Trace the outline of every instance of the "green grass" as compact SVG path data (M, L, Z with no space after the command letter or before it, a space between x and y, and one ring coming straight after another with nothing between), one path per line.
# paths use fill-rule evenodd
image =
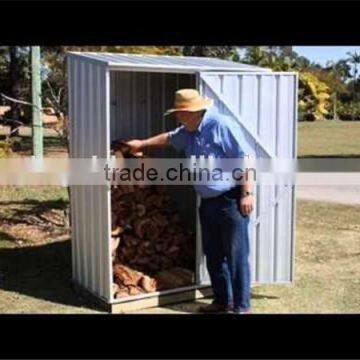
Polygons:
M298 157L360 157L360 121L318 121L314 122L298 122ZM66 156L66 147L64 141L55 134L50 137L48 133L44 138L44 142L45 156L57 157L60 156ZM30 136L20 136L15 139L14 149L17 154L25 156L31 155L32 144Z
M297 206L296 261L295 269L296 276L294 286L261 286L254 289L254 294L274 295L279 298L275 300L260 299L255 302L255 309L260 312L268 312L335 313L360 313L360 248L359 244L360 234L359 216L360 206L352 206L336 204L328 204L319 202L299 201Z
M59 220L62 210L68 205L66 189L55 187L2 187L0 191L0 313L92 313L100 311L90 306L85 300L74 293L71 287L71 246L68 232ZM360 313L360 251L359 242L360 234L359 215L360 207L304 201L299 201L297 206L296 275L294 284L283 286L278 285L254 287L252 300L254 313ZM195 312L200 304L211 300L206 299L195 303L186 303L143 311L146 312L159 313L170 312ZM14 221L9 225L9 218Z
M71 251L69 230L64 223L64 211L68 206L67 190L59 187L10 187L0 187L0 313L92 313L100 311L90 306L84 299L75 294L71 287ZM360 234L359 215L360 207L316 202L299 201L297 207L297 217L295 282L291 285L282 286L276 285L254 287L252 297L254 313L360 313L360 251L359 242ZM324 121L326 122L299 123L298 140L298 154L302 157L360 157L360 122ZM211 299L205 299L195 303L191 302L142 311L153 313L181 312L191 313L196 311L200 303L209 303ZM56 139L50 138L46 144L48 155L56 154L62 156L65 147ZM23 138L20 152L26 155L30 150L29 139Z
M0 313L76 313L96 311L80 297L75 294L71 286L71 253L70 232L65 222L64 210L68 208L68 197L66 188L39 186L35 187L25 186L19 187L0 187Z
M298 157L360 157L360 121L318 121L316 122L299 122L298 127Z

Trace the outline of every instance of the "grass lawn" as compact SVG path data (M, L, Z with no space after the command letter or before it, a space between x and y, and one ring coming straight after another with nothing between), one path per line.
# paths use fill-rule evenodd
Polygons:
M360 121L318 121L314 122L298 122L298 157L360 157ZM44 139L45 156L52 157L60 157L67 156L67 152L65 144L56 134L52 133L47 129ZM15 139L15 146L16 155L21 156L30 156L32 149L31 138L25 128L21 135ZM0 127L0 138L2 132Z
M0 187L0 313L91 313L98 312L73 292L70 285L71 271L71 252L69 231L63 221L63 211L67 204L67 194L66 189L54 187ZM253 301L254 313L349 313L360 312L360 249L359 245L360 229L358 218L360 207L302 201L298 203L297 216L296 277L294 285L282 286L260 286L253 289ZM143 312L194 312L201 302L211 301L207 299L194 303L185 303L161 308L151 309Z
M303 157L360 157L360 121L318 121L316 122L299 122L298 127L298 156Z
M100 311L90 306L84 299L74 294L70 284L71 274L71 260L70 231L64 220L64 211L68 206L67 189L56 187L0 187L0 313L92 313ZM296 276L294 284L285 286L258 286L253 289L253 313L360 313L360 233L359 216L360 206L353 206L303 201L298 201L297 208L296 263ZM300 157L360 157L360 122L323 121L325 122L299 123L298 138L298 153ZM200 303L211 302L208 298L195 303L187 303L142 311L152 313L183 312L188 313L195 312ZM65 149L57 138L45 138L46 156L66 156ZM29 156L31 151L30 139L23 137L18 152L20 156Z

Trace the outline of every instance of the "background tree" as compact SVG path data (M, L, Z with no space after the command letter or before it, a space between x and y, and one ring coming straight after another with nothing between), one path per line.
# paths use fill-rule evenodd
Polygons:
M326 83L320 80L319 80L317 76L310 72L301 72L299 75L299 116L300 120L312 121L319 120L324 120L328 113L330 94L330 90Z
M11 46L9 49L9 59L10 57L9 66L9 78L10 82L9 95L13 98L17 99L20 97L21 79L19 75L21 73L20 62L18 58L18 50L16 46ZM12 119L18 120L21 116L20 109L20 105L17 103L11 103L11 109L7 115ZM12 122L10 125L12 135L18 135L18 133L14 131L16 125Z
M182 54L185 56L208 57L215 57L223 59L230 59L233 55L234 57L234 52L237 48L233 46L184 46L182 50Z
M30 100L30 82L29 62L28 47L20 47L13 46L9 47L1 47L0 54L1 59L0 62L0 66L1 72L0 77L2 81L0 81L0 92L14 98L26 101ZM2 105L10 105L10 109L4 116L10 121L9 123L12 131L11 135L16 135L18 131L13 131L18 126L11 120L18 120L16 121L26 122L29 120L24 106L19 103L13 102L7 102L2 99Z
M348 92L346 84L343 80L345 76L345 68L342 63L339 66L338 62L328 61L326 65L322 70L314 69L311 71L319 80L323 82L328 86L330 94L330 98L329 100L331 109L330 114L334 120L338 120L338 114L337 110L338 102L339 95L342 96Z
M58 46L42 48L43 92L42 106L52 108L59 120L55 129L67 139L67 78L66 51L89 51L146 54L198 56L215 57L237 61L268 68L277 71L297 71L305 74L300 81L302 85L298 96L302 102L302 113L308 119L318 119L332 116L342 118L347 117L350 111L354 112L353 119L360 114L359 110L359 86L358 67L360 59L360 54L355 52L347 59L342 59L335 63L331 63L323 66L296 53L291 46L191 46ZM0 48L0 92L25 101L30 101L29 48L25 47L4 47ZM31 121L31 107L3 102L3 104L12 106L11 113L6 116L20 118L26 123ZM305 85L306 83L315 84L323 84L327 87L327 91L320 90L317 85ZM317 97L324 92L330 96L322 100ZM305 88L315 87L317 91L304 91ZM315 112L310 115L311 111Z
M349 59L348 60L353 66L353 81L354 89L353 87L354 95L354 99L357 100L356 86L357 82L358 66L360 63L360 53L355 52L353 53L346 53L349 55Z
M242 62L253 65L264 66L267 62L266 56L266 52L262 47L258 46L250 46L252 47L247 47L245 53L244 57L241 60Z
M351 76L351 67L349 64L347 59L342 59L334 63L333 64L333 68L340 77L342 82L344 83L348 81L348 80Z
M178 46L54 46L42 48L44 73L43 99L43 103L53 108L58 113L67 113L67 72L66 55L68 51L109 52L139 54L168 55L182 55L182 48Z

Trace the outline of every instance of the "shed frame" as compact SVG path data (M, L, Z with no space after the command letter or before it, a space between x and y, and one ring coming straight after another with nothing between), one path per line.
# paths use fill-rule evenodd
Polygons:
M283 122L287 119L292 122L289 141L291 146L290 156L296 159L297 133L297 93L298 81L297 74L293 72L273 72L267 69L225 61L220 61L222 65L210 65L214 59L190 58L192 65L180 65L176 62L189 60L181 57L128 55L93 53L77 53L73 52L68 55L70 136L70 156L89 158L95 156L110 159L110 148L113 116L111 106L112 87L117 80L112 74L132 74L131 81L136 81L136 74L162 74L164 80L168 74L181 75L193 75L195 80L194 84L203 95L214 91L218 101L225 100L221 106L226 112L237 119L253 139L256 147L260 144L263 153L270 157L274 155L259 136L259 129L250 128L232 106L231 101L228 106L223 94L207 82L210 78L238 77L243 82L245 78L251 83L255 77L257 82L264 77L276 79L275 83L268 82L269 89L276 85L277 92L282 86L289 89L291 104L282 105L288 109L282 114ZM111 290L112 282L112 271L110 241L111 217L111 202L109 190L106 186L71 186L72 228L73 228L72 247L73 281L77 288L84 290L102 303L108 310L115 312L146 307L210 295L209 280L207 276L200 238L201 235L197 213L196 284L186 287L117 299L113 298ZM274 274L264 274L270 265L265 262L261 265L258 257L259 253L251 254L256 263L254 270L258 276L251 283L287 283L293 281L294 271L295 236L295 187L292 186L287 205L291 216L285 219L289 229L285 236L291 237L284 241L288 258L281 264L272 263ZM281 110L281 101L278 95L275 99L277 110L275 122L278 123ZM259 234L256 235L256 252L260 251ZM86 219L84 212L90 210L90 219ZM256 103L260 112L260 96ZM165 106L164 94L162 94L162 107ZM293 79L284 84L283 78ZM262 90L257 84L258 97ZM262 208L258 200L257 209ZM276 196L270 191L268 196ZM280 130L276 128L276 137ZM244 95L240 93L242 102ZM268 257L275 256L272 252ZM280 271L282 276L276 276ZM132 102L131 107L137 106ZM152 106L147 103L148 109Z

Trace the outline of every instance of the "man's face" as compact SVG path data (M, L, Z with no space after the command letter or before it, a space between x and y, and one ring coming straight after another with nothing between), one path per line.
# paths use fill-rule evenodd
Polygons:
M176 111L175 114L177 121L184 125L185 129L190 132L195 131L198 127L202 117L202 112L198 112L180 111Z

